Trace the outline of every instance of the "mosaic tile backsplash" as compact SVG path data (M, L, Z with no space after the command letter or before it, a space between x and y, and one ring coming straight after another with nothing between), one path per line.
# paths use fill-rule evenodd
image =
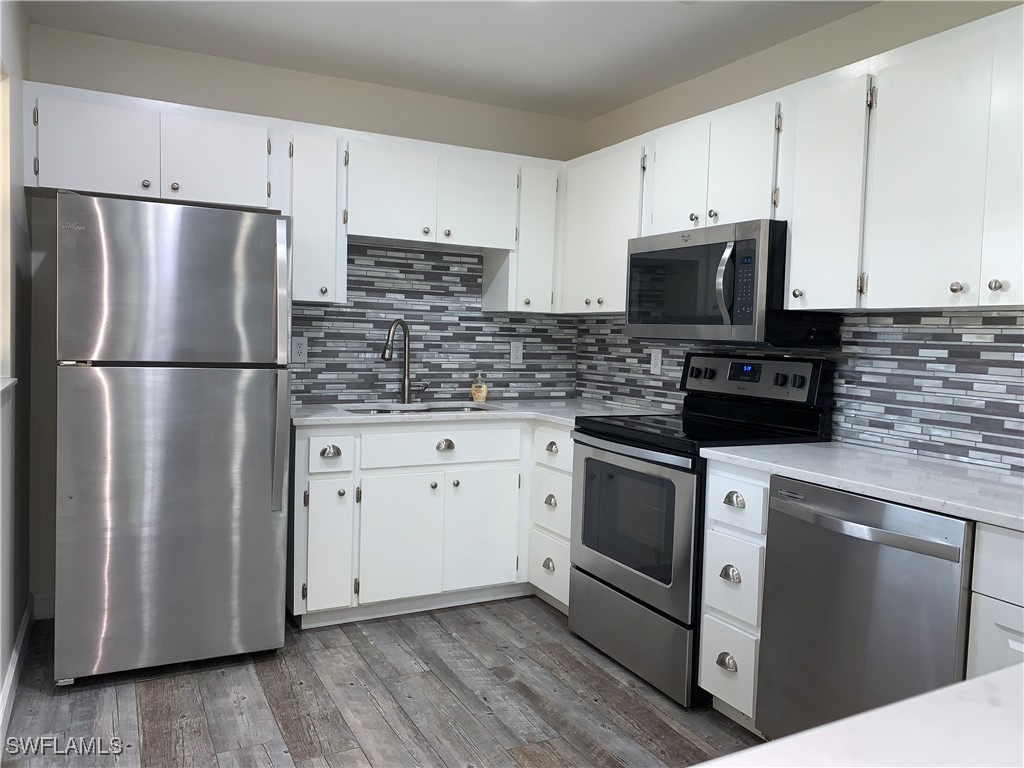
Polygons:
M343 307L293 306L293 335L307 338L308 364L294 368L293 402L307 404L397 399L403 354L399 348L390 363L378 359L389 323L398 316L407 320L412 330L412 383L429 385L424 399L466 400L477 371L482 369L490 387L489 399L578 397L658 409L677 409L684 395L677 389L686 352L695 347L684 343L635 340L626 336L621 316L522 315L487 313L481 311L482 259L480 255L404 251L352 245L349 258L349 304ZM849 315L844 320L842 350L826 355L837 363L834 439L898 451L945 457L1024 473L1024 316L1015 311L995 310L973 313L961 311ZM509 341L524 340L524 365L509 364ZM663 350L661 374L650 374L650 350Z

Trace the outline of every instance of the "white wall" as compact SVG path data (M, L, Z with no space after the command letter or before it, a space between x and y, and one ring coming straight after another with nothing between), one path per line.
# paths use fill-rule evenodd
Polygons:
M24 320L28 307L18 301L28 280L30 258L22 167L22 82L27 69L28 25L20 5L4 0L0 5L0 57L8 77L3 86L11 108L2 131L1 160L3 183L0 189L0 268L3 274L0 310L3 315L1 376L15 375L21 379L15 387L0 394L0 732L5 733L16 684L18 642L29 599L28 585L27 442L28 348L27 339L28 327Z

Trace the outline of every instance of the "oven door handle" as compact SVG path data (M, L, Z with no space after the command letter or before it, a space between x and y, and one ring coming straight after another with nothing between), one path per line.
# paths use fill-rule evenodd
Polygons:
M577 443L611 453L633 458L662 464L689 470L694 466L690 458L635 447L597 438L574 431L571 436Z
M725 288L725 275L729 262L733 257L735 245L735 241L729 241L721 258L717 269L715 281L715 286L719 309L724 325L731 325L732 321L730 311L726 305Z

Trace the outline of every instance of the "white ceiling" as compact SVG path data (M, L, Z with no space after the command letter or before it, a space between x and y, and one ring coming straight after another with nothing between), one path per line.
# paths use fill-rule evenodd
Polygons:
M828 23L872 4L864 2L645 2L419 2L33 2L25 4L33 23L300 71L364 81L575 119L588 119Z

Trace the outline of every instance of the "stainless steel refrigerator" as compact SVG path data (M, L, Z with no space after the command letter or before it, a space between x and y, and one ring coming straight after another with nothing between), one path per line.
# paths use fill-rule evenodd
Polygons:
M81 676L279 647L284 641L286 538L285 494L289 444L290 221L274 214L96 197L61 192L56 195L55 322L55 484L56 490L55 679L62 682Z

